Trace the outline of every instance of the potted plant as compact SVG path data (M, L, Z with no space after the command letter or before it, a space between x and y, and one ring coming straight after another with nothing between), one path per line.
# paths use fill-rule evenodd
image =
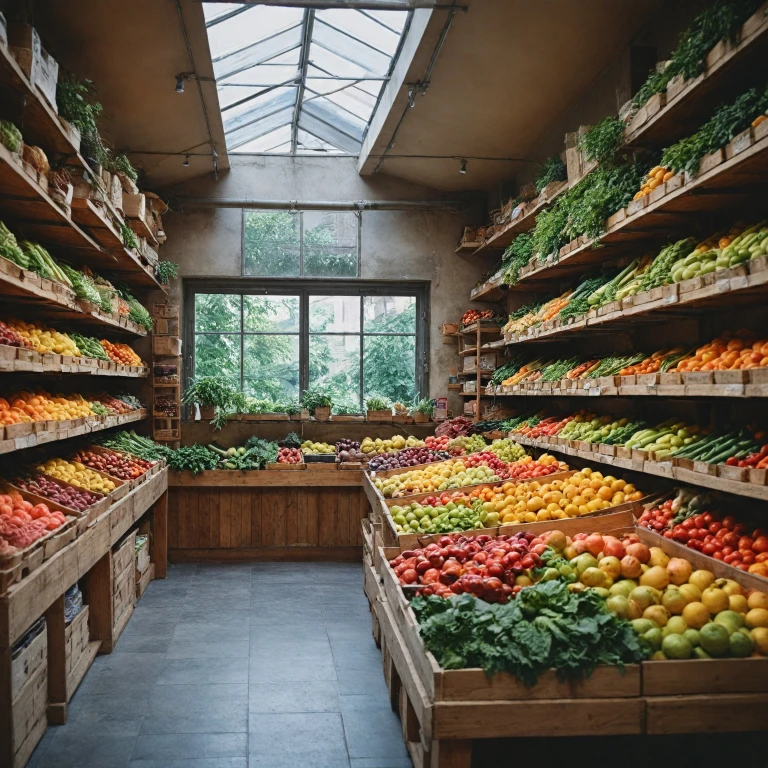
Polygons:
M435 410L435 402L433 399L423 398L416 403L413 410L414 419L416 423L424 423L428 422L433 418Z
M299 421L309 420L309 411L297 403L290 403L285 406L285 410L290 420Z
M309 411L317 420L326 421L330 419L330 412L333 403L331 397L317 389L310 388L304 392L300 401L301 405Z
M228 410L232 404L233 400L238 393L227 379L222 376L206 376L196 379L186 390L182 401L186 404L197 404L200 409L200 419L205 420L212 420L216 414L216 409Z
M384 397L376 396L372 396L366 400L366 419L369 421L392 421L392 406L390 401Z
M394 423L398 423L409 424L414 422L414 417L409 412L408 406L402 403L398 402L393 405L394 411L394 415L392 419Z

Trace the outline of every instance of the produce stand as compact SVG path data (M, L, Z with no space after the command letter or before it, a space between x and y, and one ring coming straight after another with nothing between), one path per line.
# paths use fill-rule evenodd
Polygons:
M337 471L337 464L307 463L304 471L286 471L303 465L285 465L258 471L212 470L195 474L171 472L169 476L169 556L172 561L256 559L261 560L359 560L361 544L360 521L368 516L370 509L363 487L364 474L361 470Z
M374 616L374 633L379 628L385 679L393 708L400 714L405 742L415 768L442 766L470 768L473 740L530 737L690 733L764 730L768 709L768 659L762 657L675 661L647 661L625 667L624 673L613 667L599 667L589 678L579 681L559 681L554 672L543 674L531 689L510 674L501 673L488 677L482 669L444 670L425 648L419 634L419 623L388 561L403 550L399 547L380 547L374 577L369 576L369 565L364 562L364 583ZM625 530L620 513L592 517L581 521L583 531L610 533ZM694 560L690 549L665 539L676 554ZM720 563L729 575L748 587L746 575ZM363 531L373 531L370 523Z

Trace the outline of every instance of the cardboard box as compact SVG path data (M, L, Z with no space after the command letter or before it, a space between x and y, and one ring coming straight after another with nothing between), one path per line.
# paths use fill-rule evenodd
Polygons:
M59 66L55 59L43 49L38 33L31 25L22 23L11 23L8 27L8 41L13 55L33 86L37 88L53 108L57 112L56 93Z

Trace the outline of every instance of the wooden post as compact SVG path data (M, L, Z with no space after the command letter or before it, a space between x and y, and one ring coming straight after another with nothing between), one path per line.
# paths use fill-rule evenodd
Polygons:
M67 722L67 686L66 663L65 630L65 595L60 595L45 613L48 643L48 722L57 726Z
M470 768L472 755L472 740L433 740L431 744L430 759L430 768Z
M167 488L154 504L153 511L153 530L151 559L155 566L155 578L166 578L167 572L167 529L168 507L168 492Z
M13 766L14 749L13 734L12 699L11 671L12 667L11 649L7 648L0 651L0 766Z
M100 652L105 653L111 653L113 646L113 579L111 549L99 560L87 574L85 597L90 610L89 623L89 629L90 639L102 641Z

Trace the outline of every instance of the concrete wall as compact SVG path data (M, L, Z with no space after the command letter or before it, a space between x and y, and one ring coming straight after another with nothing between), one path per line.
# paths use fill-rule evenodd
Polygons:
M455 255L454 249L464 226L478 219L488 203L480 199L477 204L460 213L436 213L403 211L362 213L361 278L381 280L417 280L430 282L429 394L434 397L447 395L448 368L459 365L455 343L444 345L439 331L443 322L457 322L469 306L469 292L481 275L493 265L488 260L478 261ZM231 169L217 181L203 177L166 191L172 196L221 197L308 201L411 200L436 200L440 194L384 175L362 178L356 172L356 159L350 157L300 158L233 155L231 159ZM160 255L179 264L182 281L186 277L228 277L241 275L241 209L210 209L166 214L163 219L168 239ZM449 407L458 413L462 404L461 398L453 394ZM171 293L175 300L181 299L181 284L176 280Z

